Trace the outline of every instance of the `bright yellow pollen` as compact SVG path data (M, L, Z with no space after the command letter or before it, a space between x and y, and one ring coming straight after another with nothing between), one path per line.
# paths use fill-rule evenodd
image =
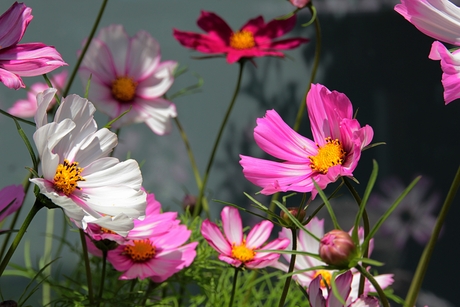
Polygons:
M338 139L332 140L332 137L326 137L326 144L322 146L317 145L318 147L318 154L314 156L309 156L311 164L310 166L313 171L325 174L327 173L329 168L336 165L341 165L344 161L346 153L343 148L340 141Z
M85 181L85 179L79 175L84 169L78 166L78 162L74 162L70 163L66 158L63 163L58 165L54 178L54 188L68 196L68 195L72 194L75 189L81 189L77 185L77 181Z
M256 252L252 249L251 249L246 246L246 242L244 239L241 245L237 245L233 244L232 249L232 257L239 260L244 263L253 260L256 254Z
M124 254L128 255L134 262L144 262L154 257L156 253L156 249L155 248L151 243L149 239L142 239L138 240L133 240L134 245L126 245L124 249Z
M321 283L320 281L320 286L324 288L331 285L331 281L332 275L329 271L325 270L317 270L315 274L313 278L313 279L320 275L322 276Z
M247 49L251 48L255 46L254 36L253 36L252 32L245 30L241 30L243 31L238 31L233 33L230 38L230 45L232 48L241 50L243 49Z
M135 97L137 85L137 83L133 81L133 79L129 77L118 77L116 80L112 81L112 85L111 89L113 97L119 101L122 102L127 102L131 101Z

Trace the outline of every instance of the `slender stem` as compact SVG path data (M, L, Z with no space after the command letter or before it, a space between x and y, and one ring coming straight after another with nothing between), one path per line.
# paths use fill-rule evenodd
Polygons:
M85 55L92 40L94 36L101 19L105 9L108 0L103 0L103 2L100 9L92 28L89 36L82 51L72 72L68 82L66 86L62 96L66 97L75 78L77 72Z
M232 307L236 291L237 285L237 280L238 274L240 269L236 267L235 266L235 271L233 279L233 283L231 296L230 301L228 307Z
M287 276L284 286L281 298L280 299L278 306L280 307L284 306L287 296L292 278L291 274L288 278ZM292 236L292 250L296 252L297 246L297 229L295 228L291 228ZM294 270L296 258L296 254L294 252L291 256L290 262L287 274L292 273Z
M107 250L103 249L105 250L102 250L103 255L102 260L102 268L100 284L99 292L98 297L98 305L99 307L102 299L102 298L104 287L105 278L106 272L107 254Z
M84 230L80 229L79 234L80 232L80 238L82 246L82 251L85 264L86 277L87 281L88 291L88 298L91 306L92 305L94 304L94 298L91 271L88 253Z
M451 204L452 204L453 200L460 185L460 165L459 167L447 195L435 224L432 234L429 241L426 246L419 261L416 271L412 280L405 302L404 307L410 307L414 306L424 278L433 251L446 217Z
M209 175L219 143L221 139L222 134L228 120L233 107L240 88L242 78L242 74L245 61L243 60L239 62L239 72L236 86L234 91L233 96L227 110L224 118L222 122L210 156L204 175L202 184L197 201L197 204L193 213L195 217L200 211L201 205Z
M383 307L390 307L388 300L385 294L380 286L373 276L369 273L366 269L359 265L358 264L355 268L364 276L369 280L376 290L382 303ZM415 305L410 305L413 306Z
M37 213L43 206L43 205L37 198L29 213L25 219L10 247L2 261L0 265L0 276L2 276L4 271L12 257L27 229L34 217Z
M44 266L51 262L52 250L53 234L54 230L54 220L55 210L47 210L46 226L45 235L46 235L44 245L44 253L43 258ZM43 306L50 304L51 298L51 288L49 283L45 282L42 288L42 302ZM43 275L47 276L51 275L51 265L48 265L43 271Z
M191 146L188 140L188 138L178 118L179 117L175 117L174 120L186 148L187 152L195 179L198 189L201 190L202 188L202 181L194 156ZM208 217L209 215L209 208L208 203L206 198L205 197L202 201L203 209L205 212Z
M315 32L316 39L315 52L314 62L313 64L312 71L309 82L307 86L305 94L300 104L296 118L295 124L293 128L297 132L300 128L302 118L305 112L306 104L306 98L309 91L313 82L314 82L319 65L321 50L322 45L322 41L320 24L317 14L315 20L314 18ZM314 8L312 3L310 1L308 7L313 16L314 14Z

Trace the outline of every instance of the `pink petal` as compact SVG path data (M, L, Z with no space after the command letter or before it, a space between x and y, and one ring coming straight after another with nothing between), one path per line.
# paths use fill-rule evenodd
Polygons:
M0 221L2 221L8 216L13 213L17 211L22 204L25 196L24 189L22 185L9 185L0 190Z
M270 237L271 231L273 228L273 223L267 220L264 220L253 227L247 236L246 242L246 246L249 248L253 249L257 249L265 243L268 239Z
M126 64L128 55L128 50L130 39L124 29L122 25L117 24L115 25L111 25L101 30L96 38L101 41L108 50L108 52L111 56L112 63L115 69L116 74L115 75L116 77L120 76L124 76L128 75L128 69Z
M198 26L204 30L209 33L209 37L219 41L226 45L229 43L230 36L232 35L233 31L228 25L221 17L216 14L211 12L201 11L201 14L197 22Z
M239 245L243 242L243 236L242 221L238 209L233 207L227 206L223 208L221 213L222 223L223 229L226 237L229 243Z
M346 301L350 293L351 289L351 285L353 274L349 271L347 271L347 272L338 276L335 281L339 295ZM328 303L328 307L344 307L332 292L328 297L327 299Z
M0 16L0 48L4 49L16 44L21 40L25 32L28 25L34 16L31 15L32 9L28 7L22 3L15 2L7 11Z
M156 70L161 58L159 43L146 31L139 31L130 41L126 62L126 74L135 80L142 80L148 77Z
M174 28L173 35L177 41L178 40L180 44L188 48L194 49L201 52L206 53L225 53L228 49L228 45L220 39L197 33L182 31L175 29Z
M211 246L221 254L227 255L231 255L232 248L228 241L225 239L218 226L208 220L204 220L201 227L201 232L203 236L208 242Z
M322 278L319 274L310 284L308 288L308 297L311 307L326 307L326 301L322 293L323 293L320 287L320 283Z
M296 16L295 14L289 18L285 19L273 19L263 27L258 30L255 34L255 39L256 37L258 43L260 39L268 40L282 36L287 33L291 31L294 27L296 23Z

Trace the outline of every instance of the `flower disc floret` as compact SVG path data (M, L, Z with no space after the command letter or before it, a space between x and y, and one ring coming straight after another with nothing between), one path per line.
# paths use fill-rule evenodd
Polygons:
M85 181L85 179L80 175L84 168L78 167L78 162L74 162L70 163L66 158L63 163L58 165L54 179L54 185L55 189L63 193L68 196L73 193L75 189L82 189L77 185L78 181Z
M313 276L313 279L321 275L322 279L321 277L320 287L325 288L331 285L332 273L331 275L330 271L324 270L317 270Z
M249 49L255 46L255 43L253 33L247 30L242 30L233 33L230 38L230 46L233 48L241 50L244 49Z
M256 252L252 249L247 247L246 244L246 240L243 239L243 243L239 245L233 244L231 253L233 258L237 259L242 262L245 263L254 259Z
M318 153L314 156L308 156L311 162L311 166L312 170L323 174L327 174L329 168L336 165L342 165L346 153L343 149L342 145L338 139L333 140L330 136L325 139L326 143L322 146L317 144L318 149Z
M128 77L119 77L112 81L111 91L114 98L121 102L128 102L133 100L136 94L137 82L135 82L132 78Z
M144 262L154 257L156 253L156 249L151 243L149 239L143 239L141 240L134 240L132 241L132 245L126 245L124 249L124 253L128 256L135 262Z

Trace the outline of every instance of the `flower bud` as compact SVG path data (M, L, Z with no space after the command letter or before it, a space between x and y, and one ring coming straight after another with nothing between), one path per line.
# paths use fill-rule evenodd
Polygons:
M289 0L289 2L293 5L298 8L302 8L306 6L310 1L311 0Z
M335 229L325 234L320 241L319 254L322 260L327 264L342 267L347 267L349 263L356 255L356 247L350 235L346 232L339 230Z
M295 207L289 207L288 210L301 224L305 218L306 214L306 211L302 209L301 208L299 212L299 208ZM293 225L293 223L290 217L283 211L280 212L280 217L289 225Z

